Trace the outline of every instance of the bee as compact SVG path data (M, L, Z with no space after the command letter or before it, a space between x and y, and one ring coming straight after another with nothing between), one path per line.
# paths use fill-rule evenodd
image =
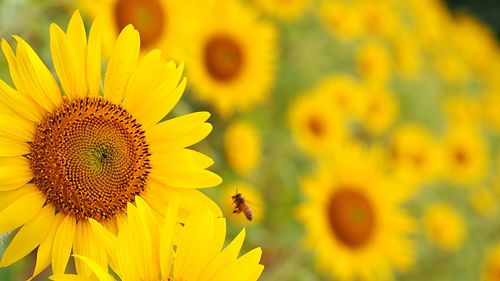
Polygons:
M237 192L234 196L232 196L234 206L233 212L238 214L242 212L243 212L246 218L250 221L253 219L253 215L252 211L250 207L241 194L242 193Z

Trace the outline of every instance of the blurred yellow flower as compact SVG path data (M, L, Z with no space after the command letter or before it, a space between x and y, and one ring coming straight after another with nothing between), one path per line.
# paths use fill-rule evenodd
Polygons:
M445 117L450 125L460 125L477 126L479 123L481 115L481 112L486 113L484 109L483 111L480 106L479 100L476 98L464 95L450 95L445 97L442 105Z
M497 244L489 249L482 266L482 271L480 276L480 280L483 281L498 281L499 279L500 265L500 244Z
M257 280L264 268L259 262L262 252L260 248L256 248L238 258L245 235L245 229L224 249L222 249L226 233L226 226L225 219L217 216L208 209L201 206L195 208L180 230L177 218L179 203L172 199L169 203L163 219L158 218L143 200L137 198L135 206L128 202L127 216L116 236L95 222L91 220L92 227L101 234L101 238L110 256L112 269L122 281L152 280L171 280L175 281L188 280L199 281L220 280ZM91 268L96 277L94 280L103 280L110 281L115 279L108 269L99 264L90 257L77 255L77 260L81 260ZM74 280L79 276L58 274L51 276L51 280Z
M469 196L469 202L471 206L476 213L485 217L494 217L497 213L498 208L498 204L497 195L486 187L482 187L478 186L471 189Z
M391 38L398 29L399 22L398 21L397 15L394 11L394 9L392 1L359 1L359 3L357 6L357 12L360 13L360 17L362 22L363 35L368 36L376 36L384 38Z
M360 118L361 123L368 132L374 135L378 135L386 133L394 123L399 114L399 106L393 94L386 89L380 88L369 88L364 88L362 97L363 109Z
M417 124L409 123L397 128L389 141L389 161L392 165L395 173L404 180L408 181L415 187L436 177L441 167L441 158L439 154L439 149L435 140L425 128Z
M343 1L327 0L321 0L320 4L317 9L320 17L328 31L333 37L347 40L356 38L362 34L362 27L360 15L352 4Z
M419 74L423 68L423 56L421 48L418 41L410 34L403 30L397 33L392 39L395 54L394 55L394 64L395 68L404 78L409 79L415 78Z
M310 93L304 93L297 97L289 107L288 120L294 136L300 147L306 152L313 155L319 155L323 154L344 141L347 135L345 125L338 111L336 111L331 98L324 94L314 92Z
M455 52L451 49L445 49L445 50L434 52L432 59L433 65L435 69L445 82L453 85L458 84L464 83L470 77L469 69L467 65L459 54Z
M114 47L114 43L120 32L126 25L131 24L137 29L140 34L142 51L146 53L151 50L158 48L162 50L163 55L169 58L173 58L179 54L181 38L186 38L186 26L192 24L193 18L186 19L193 13L193 9L187 5L188 1L164 0L109 0L105 1L91 0L77 0L77 4L84 14L87 14L94 18L99 17L102 22L101 31L104 50L106 54L110 54L115 51Z
M462 216L454 207L446 203L440 202L438 203L433 203L426 207L422 220L423 226L423 230L427 238L434 244L440 248L446 250L458 250L462 245L466 237L466 225Z
M324 79L320 84L317 89L318 94L325 95L325 102L330 100L333 106L333 110L339 112L344 118L351 117L354 115L359 115L363 107L361 94L361 87L358 82L351 76L339 74L340 75L332 75Z
M245 121L237 121L230 124L226 129L223 140L225 156L228 164L235 172L241 175L247 175L253 171L259 164L261 157L261 136L257 128L252 123Z
M307 232L306 245L314 250L319 268L339 280L392 280L394 268L403 271L407 270L413 263L413 245L408 236L415 228L414 222L401 207L408 199L403 187L395 184L380 169L382 165L374 154L359 147L339 147L330 163L321 165L318 171L314 176L306 178L301 182L301 187L307 199L298 209L299 218L305 226Z
M275 28L269 23L258 19L256 12L237 1L211 0L200 4L204 13L199 30L191 35L189 42L185 45L187 70L191 79L195 97L212 105L222 117L228 117L236 111L245 111L258 104L262 104L266 100L274 82L277 54L277 34Z
M381 87L385 86L390 80L392 73L392 63L393 59L391 58L387 49L381 42L373 41L367 41L361 45L357 51L355 59L356 63L357 71L364 81L370 86Z
M224 187L220 197L221 204L223 211L228 219L241 225L256 225L260 224L262 220L266 213L266 208L264 200L260 191L257 187L248 183L239 181L228 184ZM237 193L241 193L252 212L253 216L251 221L248 220L243 213L238 214L233 212L235 206L231 198Z
M458 126L458 125L449 129L444 139L442 146L445 176L454 183L465 184L475 183L481 180L485 174L488 164L488 150L485 141L477 128L469 126Z
M481 116L484 121L484 123L496 132L500 132L500 95L497 93L500 93L500 88L496 89L492 89L482 96L481 98L479 107Z
M88 256L104 266L108 263L103 249L87 220L94 219L109 229L121 226L127 205L138 196L150 202L147 194L163 194L166 198L178 190L183 202L202 204L209 200L195 189L219 185L221 177L205 169L214 162L204 154L185 148L200 141L210 133L212 126L205 122L211 114L205 112L198 112L159 122L176 105L183 93L186 83L182 76L183 67L162 59L160 52L154 51L139 60L140 41L138 32L130 25L124 28L117 39L114 52L109 60L101 92L101 69L100 22L96 21L90 29L88 40L80 13L74 12L66 32L53 23L50 28L50 47L55 68L61 87L36 53L23 39L16 37L17 49L15 54L6 40L2 40L1 46L8 62L15 89L0 80L1 102L0 135L1 147L8 147L1 155L0 199L0 234L20 228L4 253L0 262L2 268L19 260L37 248L37 259L33 275L37 275L51 263L54 274L64 274L71 252ZM92 272L78 259L75 263L78 273L87 276ZM158 213L164 213L165 204L156 204ZM210 205L219 215L221 210L216 206Z
M252 0L256 7L266 13L276 17L285 21L294 21L303 16L309 7L311 0Z

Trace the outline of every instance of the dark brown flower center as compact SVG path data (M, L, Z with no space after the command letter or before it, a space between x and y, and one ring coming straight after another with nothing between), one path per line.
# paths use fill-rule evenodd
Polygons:
M375 215L373 207L370 201L360 192L353 189L344 188L333 193L327 206L327 216L329 221L329 225L332 232L339 241L346 246L355 249L362 247L372 238L375 226Z
M141 43L142 47L147 48L155 44L161 36L164 30L166 20L163 7L161 5L157 0L120 0L116 3L114 12L115 14L115 22L118 30L122 30L126 25L131 24L139 31L141 38Z
M149 153L144 132L134 118L124 108L97 97L87 97L65 102L38 124L33 141L31 144L30 163L34 176L33 182L47 195L47 203L53 204L56 210L80 219L91 218L101 221L107 220L126 208L127 202L133 202L135 196L144 191L150 170Z
M456 148L456 149L453 154L454 159L457 164L462 166L467 164L469 161L469 156L465 150L466 149L460 148Z
M243 53L239 45L231 37L224 35L219 35L211 38L205 46L204 53L204 61L208 72L214 79L225 82L232 80L240 74L244 61Z
M310 131L314 136L319 137L323 136L325 132L325 127L321 119L321 118L315 116L311 116L308 121L308 124L307 124Z

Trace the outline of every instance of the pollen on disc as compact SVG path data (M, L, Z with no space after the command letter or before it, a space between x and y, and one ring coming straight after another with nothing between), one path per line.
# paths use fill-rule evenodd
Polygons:
M108 220L125 209L128 202L132 202L145 188L151 167L149 157L150 155L144 132L138 122L124 108L98 97L87 97L64 102L61 106L47 116L37 126L29 155L30 165L34 175L33 181L47 197L47 203L54 205L57 211L73 216L78 220L90 218L100 221Z

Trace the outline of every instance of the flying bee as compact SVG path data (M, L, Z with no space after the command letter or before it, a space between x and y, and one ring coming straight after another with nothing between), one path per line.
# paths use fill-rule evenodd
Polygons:
M242 212L243 212L246 218L250 221L253 219L253 215L252 211L250 207L244 198L241 194L242 193L237 192L234 196L232 196L234 206L233 212L238 214Z

